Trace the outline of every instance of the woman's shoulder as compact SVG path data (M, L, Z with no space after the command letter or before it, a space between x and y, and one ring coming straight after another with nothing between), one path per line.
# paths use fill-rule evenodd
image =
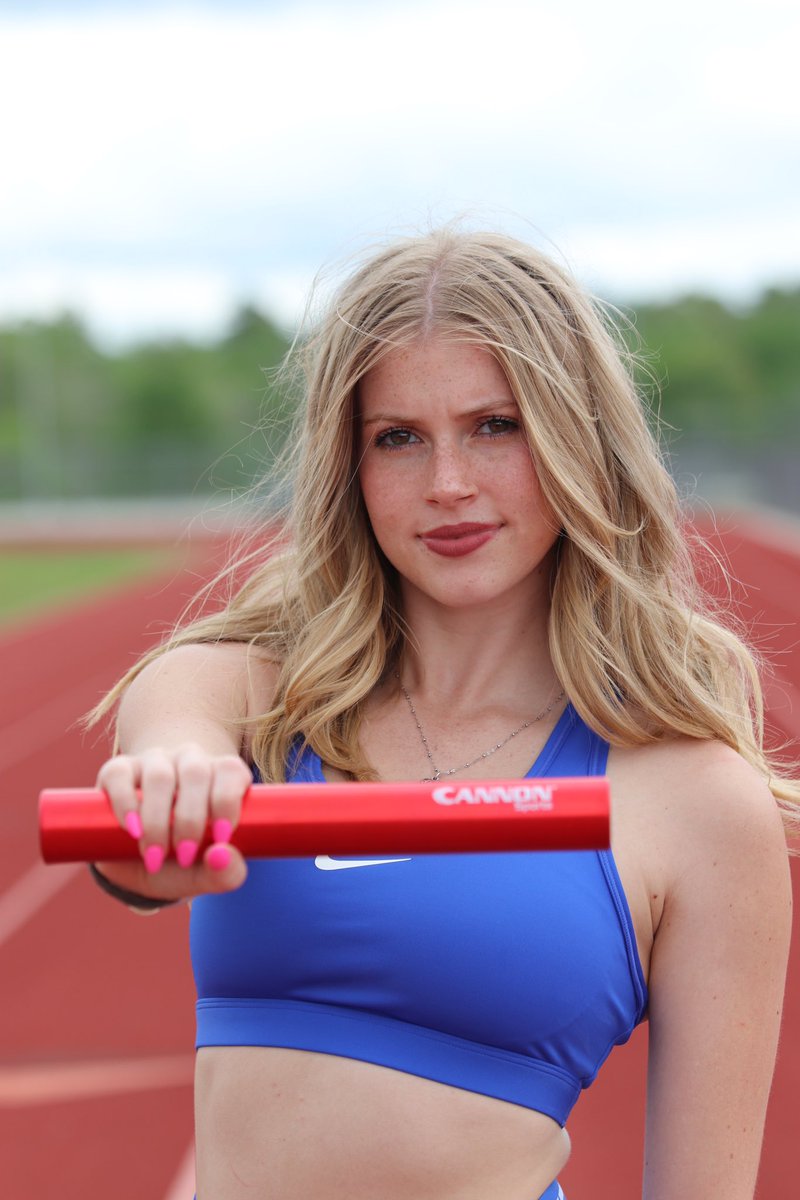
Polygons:
M655 741L642 746L613 749L609 771L613 793L615 782L624 807L638 812L640 830L660 857L682 875L689 864L726 863L735 871L737 862L756 853L767 863L787 855L780 810L764 776L733 748L717 740L680 737Z
M732 748L718 741L681 737L636 747L614 748L609 759L613 845L633 907L639 918L645 957L658 933L666 927L683 930L688 945L706 924L719 934L738 925L743 904L758 910L765 924L783 921L789 897L788 855L780 811L764 777Z
M259 681L266 677L275 682L280 666L268 656L265 651L249 643L237 641L217 640L212 642L200 641L187 641L172 645L150 661L139 675L153 679L165 675L185 675L197 678L220 675L235 678L246 678L249 674Z
M234 719L247 719L264 712L271 706L280 668L264 651L247 643L228 641L187 642L170 647L147 663L131 683L123 697L120 712L124 719L125 711L146 706L211 710Z

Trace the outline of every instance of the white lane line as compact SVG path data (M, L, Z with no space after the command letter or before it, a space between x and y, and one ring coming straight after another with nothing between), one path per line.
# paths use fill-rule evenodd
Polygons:
M194 1070L194 1056L182 1054L147 1058L60 1063L40 1063L0 1068L0 1107L15 1108L87 1099L102 1096L180 1086L192 1086Z
M195 1189L195 1153L194 1146L192 1143L187 1151L175 1176L163 1200L193 1200Z
M85 869L84 864L59 864L47 866L37 863L0 896L0 947L10 938L81 871Z
M67 727L78 719L108 682L108 673L104 672L62 693L0 731L0 773L42 750L62 737ZM10 938L83 869L82 864L62 864L46 866L38 861L20 878L0 895L0 947Z
M110 686L109 674L106 670L56 696L47 703L30 710L22 717L4 727L0 733L0 772L5 771L37 753L60 738Z

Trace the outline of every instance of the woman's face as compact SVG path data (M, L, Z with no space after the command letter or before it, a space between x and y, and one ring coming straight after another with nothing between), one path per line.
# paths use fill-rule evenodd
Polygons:
M559 524L541 493L514 396L499 362L483 347L433 337L390 352L359 384L360 451L359 479L362 493L376 541L399 574L406 601L413 590L449 607L467 607L518 593L525 602L544 595Z

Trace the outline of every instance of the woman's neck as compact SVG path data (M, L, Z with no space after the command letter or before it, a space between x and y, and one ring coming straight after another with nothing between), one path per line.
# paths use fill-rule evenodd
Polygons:
M405 649L401 669L403 682L416 696L425 698L430 706L448 705L452 711L490 707L537 707L544 703L557 685L548 645L549 598L506 595L485 605L466 608L443 607L410 588L404 596L404 615L413 639Z

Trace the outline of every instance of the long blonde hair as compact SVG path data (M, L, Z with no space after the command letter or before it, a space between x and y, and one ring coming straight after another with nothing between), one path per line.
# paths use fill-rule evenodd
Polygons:
M129 672L92 715L105 713L146 662L171 647L191 642L226 640L252 643L280 664L274 706L255 720L251 755L266 779L281 780L291 744L300 736L330 765L359 780L375 776L359 747L359 726L365 698L399 661L406 638L395 580L372 535L358 486L357 391L359 381L389 350L432 334L484 346L501 364L517 400L543 494L561 525L552 590L550 649L557 677L583 720L614 745L637 745L676 735L723 740L766 777L788 823L797 819L800 785L780 776L763 749L763 703L756 658L728 620L723 623L697 584L677 491L662 460L621 345L604 313L564 270L535 249L503 235L444 229L383 247L351 275L295 358L305 375L305 405L295 444L292 498L285 526L220 611L191 621Z

